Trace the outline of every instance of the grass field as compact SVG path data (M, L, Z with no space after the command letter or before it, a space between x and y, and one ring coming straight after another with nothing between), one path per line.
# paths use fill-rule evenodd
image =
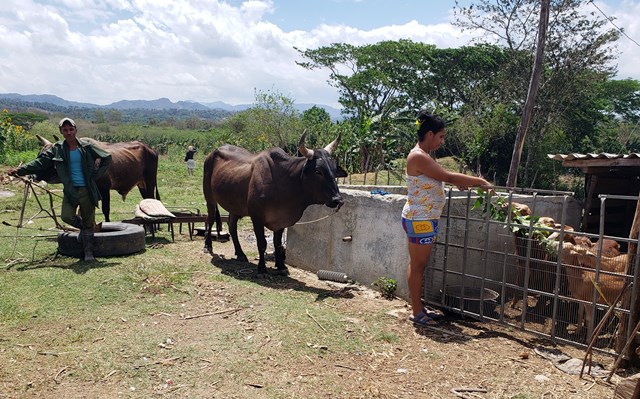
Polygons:
M254 278L256 252L247 223L241 225L243 246L251 264L234 261L231 243L214 243L214 256L202 252L202 236L192 240L185 234L177 234L173 243L166 229L146 238L145 251L128 256L104 258L90 265L70 257L56 256L56 231L52 220L44 217L33 194L26 199L25 228L16 228L21 213L24 183L8 180L2 172L0 192L13 192L15 196L0 196L0 237L0 399L11 398L311 398L452 398L451 388L470 386L488 391L483 398L611 398L613 386L563 374L531 351L540 341L521 332L452 317L432 329L414 328L406 321L408 310L405 300L386 300L370 287L321 281L314 275L291 267L291 275ZM167 207L206 211L201 185L203 153L197 155L196 177L188 178L181 148L171 149L160 161L159 190ZM140 194L132 191L124 202L112 197L112 220L131 218ZM61 186L50 186L55 210L59 212ZM36 188L37 198L48 206L48 193ZM567 353L583 356L578 350L557 346Z
M40 212L39 202L48 207L50 193L55 209L59 215L60 186L36 188L25 201L24 228L18 228L25 185L21 181L5 182L1 190L16 193L11 197L3 197L0 255L4 262L0 286L0 363L11 366L0 370L0 397L149 397L160 392L166 394L174 389L173 382L195 386L200 380L210 393L206 395L193 391L187 397L211 397L211 393L251 380L265 385L261 378L248 378L262 367L246 359L258 353L274 357L281 352L296 359L323 355L318 346L328 346L341 353L365 352L370 332L380 344L398 339L374 320L384 315L373 315L366 334L363 330L344 336L340 314L328 307L312 305L318 296L332 291L307 289L287 279L269 283L270 290L256 289L265 282L234 278L211 266L211 255L202 253L202 238L191 241L184 235L177 235L176 242L170 242L168 231L157 232L155 240L148 237L145 253L115 258L104 258L90 265L73 258L56 255L56 231L52 220ZM175 150L162 158L159 169L159 187L163 201L170 209L206 209L201 187L202 169L196 168L196 177L188 177L182 160L183 154ZM112 221L133 217L133 209L140 199L138 192L131 192L125 202L112 198ZM241 311L245 315L228 325L217 323L215 329L202 314L219 312L222 318ZM197 364L165 375L158 365L180 363L177 359L190 359ZM290 329L291 325L310 325L309 310L323 328ZM66 382L76 389L89 385L88 396L65 389ZM269 323L269 330L251 340L252 331L260 331L259 323ZM190 326L166 326L166 320L177 320ZM245 250L250 259L256 255L255 248L246 245ZM265 390L265 397L280 397L277 391ZM326 389L338 395L345 385ZM231 243L215 243L226 252ZM263 346L272 339L275 347ZM223 358L209 361L221 353ZM202 153L197 162L202 166Z

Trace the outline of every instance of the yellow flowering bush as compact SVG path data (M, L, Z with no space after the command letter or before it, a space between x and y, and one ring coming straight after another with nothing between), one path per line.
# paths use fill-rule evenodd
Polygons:
M0 114L0 163L5 163L9 154L17 152L29 150L33 148L34 141L34 137L21 126L12 124L11 114L5 108Z

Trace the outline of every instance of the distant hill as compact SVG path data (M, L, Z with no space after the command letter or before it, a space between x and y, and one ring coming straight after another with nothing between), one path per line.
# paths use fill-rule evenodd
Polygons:
M253 104L248 104L232 105L219 101L215 101L217 102L200 103L210 108L216 108L225 110L233 112L237 112L245 110L251 107L252 105Z
M24 95L16 93L0 93L0 106L7 107L17 107L21 109L39 109L46 112L61 113L70 113L69 111L78 111L82 109L91 110L102 109L106 110L137 111L145 110L150 111L166 111L172 113L171 117L178 117L182 115L189 116L189 111L198 111L203 112L214 111L218 114L227 115L250 108L252 104L231 105L220 101L205 103L190 101L179 101L174 103L167 98L162 98L154 100L122 100L106 105L101 105L71 101L66 100L54 95ZM318 104L293 104L298 111L302 112L314 106L323 107L334 121L342 119L340 110L326 105Z
M68 101L53 95L21 95L13 93L8 94L0 94L0 109L5 108L15 112L33 112L42 113L49 116L69 116L73 118L95 121L101 115L109 120L127 123L152 124L161 122L186 120L194 117L211 123L225 119L234 113L221 109L212 109L197 103L183 102L173 103L167 99L161 99L153 101L125 101L120 104L112 104L105 106L94 104Z
M14 93L7 93L3 94L0 94L0 99L6 99L19 101L24 102L28 102L48 104L52 104L57 106L66 107L75 107L96 108L100 106L94 104L77 102L65 100L57 96L45 94L46 95L25 95Z
M104 108L111 109L127 110L128 109L143 109L166 110L172 109L187 110L200 110L217 109L213 107L208 107L200 103L187 101L179 101L175 103L166 98L162 98L155 100L123 100L104 106ZM221 110L225 108L217 108Z
M310 104L312 103L298 104L294 103L294 108L300 112L303 112L315 106L325 109L330 116L333 121L342 120L341 110L327 105L319 104ZM216 101L218 102L200 103L210 108L221 109L232 112L237 112L245 110L253 106L252 104L248 104L230 105L220 101Z

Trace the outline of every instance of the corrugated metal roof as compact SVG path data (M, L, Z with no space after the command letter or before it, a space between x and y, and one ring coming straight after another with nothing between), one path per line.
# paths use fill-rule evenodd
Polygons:
M585 154L573 153L571 154L547 154L548 158L555 160L562 161L584 160L597 159L640 159L640 153L621 154L601 153L593 153Z

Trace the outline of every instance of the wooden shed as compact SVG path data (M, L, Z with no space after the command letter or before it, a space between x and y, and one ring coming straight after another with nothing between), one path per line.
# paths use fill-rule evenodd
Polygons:
M593 153L589 154L548 154L549 158L561 161L563 166L581 169L585 175L585 198L580 231L597 234L599 232L601 200L598 196L602 194L630 196L638 196L640 192L640 154L635 153L627 154ZM629 237L630 230L632 225L636 208L636 202L622 199L607 199L605 205L604 234L619 237Z

